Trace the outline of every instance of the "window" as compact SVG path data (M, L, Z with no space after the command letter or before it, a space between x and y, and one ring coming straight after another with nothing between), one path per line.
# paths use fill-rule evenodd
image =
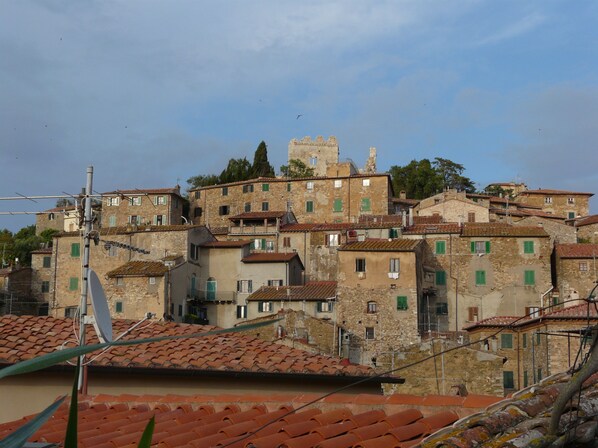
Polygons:
M268 183L264 183L263 185L262 183L262 191L267 192L269 191L269 185Z
M199 191L195 191L194 194L194 199L200 199L201 195L201 192Z
M158 225L158 226L167 224L167 219L166 215L154 215L153 220L153 225Z
M436 285L438 286L442 286L446 285L446 272L444 271L436 271L435 282Z
M363 258L359 258L355 260L355 268L356 272L365 272L366 270L366 260Z
M539 368L537 370L537 378L536 380L537 382L542 380L542 370L543 369Z
M71 307L66 307L65 310L65 317L68 318L74 318L77 314L78 308L77 306L73 306Z
M140 206L141 204L142 198L139 196L135 196L137 197L130 197L129 200L129 205L132 206Z
M268 211L269 209L269 202L262 202L262 211Z
M399 230L395 228L391 228L390 230L389 228L389 238L398 238L399 236Z
M588 263L584 261L583 262L579 262L579 271L586 272L588 271Z
M479 271L475 271L475 285L477 286L481 286L486 285L486 271L482 270L477 270Z
M117 256L118 252L118 247L115 245L110 245L108 249L108 254L110 257L114 257Z
M275 280L268 280L267 283L268 286L283 286L283 280L277 279Z
M370 179L368 178L362 180L362 186L366 187L370 186Z
M243 185L242 189L243 193L247 193L252 192L254 191L254 187L253 184L249 184L247 185Z
M244 212L247 212L245 213L251 212L251 204L250 202L246 202L244 205Z
M397 296L397 310L407 310L408 308L408 303L407 296Z
M252 280L241 280L237 281L237 292L244 293L252 293Z
M512 349L513 347L513 335L508 333L502 333L501 336L501 348L504 349Z
M291 238L289 237L283 237L283 247L288 248L292 247L291 246Z
M326 235L326 246L331 247L335 247L339 245L340 238L340 234L330 234Z
M307 213L311 213L314 212L314 202L312 201L306 201L306 211Z
M361 201L361 211L371 211L371 206L370 199L368 198L362 198Z
M436 241L435 246L435 253L438 255L447 253L446 252L446 241Z
M238 305L236 311L237 311L236 314L238 319L242 319L247 318L247 306L245 305Z
M41 293L48 293L50 289L50 282L48 281L42 281L41 288Z
M389 272L392 273L400 273L400 259L398 258L391 258L389 261Z
M309 160L309 164L312 166L316 166L317 164L317 157L310 157Z
M109 216L109 227L115 227L116 225L116 216L112 215L113 216Z
M472 223L475 222L476 222L476 217L475 212L468 212L468 222Z
M373 301L368 301L367 304L367 313L370 314L377 313L377 302Z
M535 271L533 270L528 270L524 271L524 285L527 286L531 286L535 285Z
M553 200L552 197L545 197L544 199L544 203L547 204L552 204Z
M118 206L120 202L120 198L115 196L116 197L111 197L107 198L107 206Z
M137 225L141 224L141 217L136 215L130 215L128 218L128 222L131 224Z
M79 257L80 255L80 243L72 243L71 246L71 257Z
M123 286L124 284L124 277L117 277L116 280L116 285L119 286Z
M439 315L448 315L448 303L444 302L439 302L437 303L436 304L436 314Z
M541 308L537 307L525 307L525 315L531 318L536 318L540 316L541 314Z
M262 301L258 302L258 312L263 313L268 312L272 312L272 302L269 302Z
M256 250L265 250L266 248L266 239L262 239L258 238L259 239L254 239L253 246L255 251Z
M334 188L342 188L342 180L338 179L336 180L334 180Z
M312 181L307 181L306 184L306 189L309 190L313 190L314 188L314 182Z
M567 202L567 204L575 204L575 198L573 197L568 197Z
M523 373L523 387L527 387L529 382L528 377L528 371L525 370Z
M329 301L318 301L316 305L316 311L319 312L332 312L333 310L333 303Z
M221 216L228 215L229 213L229 206L227 205L221 205L219 208L219 215Z
M524 241L524 254L533 254L534 252L534 241Z
M156 283L156 278L154 277L149 277L149 284L151 285L155 285Z
M471 241L471 252L474 253L479 254L483 254L490 253L490 241Z
M540 333L536 333L536 345L540 345L541 343L541 335Z
M199 258L200 250L200 246L193 243L190 243L189 258L193 260L197 260Z
M115 312L120 313L124 312L123 311L123 302L121 301L116 301L115 304Z
M522 346L523 348L527 348L527 333L524 333L522 336Z
M513 389L514 387L514 375L512 371L503 371L503 387L506 389Z
M222 196L228 196L228 187L222 187Z
M574 219L575 217L575 212L568 212L568 219Z
M371 340L375 339L375 334L374 327L366 327L365 332L365 339L367 340Z
M270 252L273 252L274 250L274 241L266 241L266 250Z
M287 192L290 192L291 190L291 183L289 183L291 182L287 183Z
M49 256L44 256L43 259L43 267L46 268L50 268L51 266L51 257Z
M77 277L70 277L69 282L69 289L70 291L74 291L78 290L78 286L79 278Z
M202 215L202 207L196 207L194 210L194 217L201 217Z
M473 322L477 322L479 318L478 319L479 314L478 307L468 307L468 321Z
M180 318L183 314L183 305L178 305L178 315Z
M53 213L49 213L48 216L48 220L51 221L55 220L55 214Z
M155 205L165 205L166 203L166 196L156 196L155 199Z
M334 199L333 207L333 211L336 212L342 212L343 208L342 201L342 199Z

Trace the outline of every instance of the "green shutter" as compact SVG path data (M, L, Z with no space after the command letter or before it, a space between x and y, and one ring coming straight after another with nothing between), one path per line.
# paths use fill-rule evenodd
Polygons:
M512 349L513 347L513 335L511 334L507 334L503 333L502 335L501 333L501 348L504 349Z
M512 371L503 371L503 385L505 389L513 389L514 387L514 375Z
M78 290L78 277L71 277L69 280L69 290L73 291Z
M47 256L46 255L43 259L43 267L46 268L50 268L51 266L51 257Z
M490 246L490 241L486 241L485 247L487 255L489 252L490 254L490 250L491 244Z
M361 201L361 210L364 211L370 211L371 209L370 199L368 198L362 198Z
M115 310L118 314L119 313L123 312L123 302L119 301L117 301L115 305Z
M529 372L525 371L523 373L523 387L527 387L529 385L528 382L528 373Z
M436 241L436 248L435 250L436 254L445 254L446 252L446 242L444 241Z
M258 302L258 312L263 312L264 308L264 302Z
M74 257L79 257L80 255L80 243L72 243L71 246L71 256Z
M269 184L262 184L262 191L266 191L265 192L269 191Z
M531 270L526 270L524 273L524 285L528 286L532 286L535 285L535 271Z
M266 249L266 239L261 239L261 249L264 250Z
M317 307L316 311L318 312L322 312L322 302L317 302L317 306L316 309Z
M342 212L342 199L335 199L333 205L333 211L336 212Z
M444 271L436 271L436 285L446 285L446 272Z
M314 205L313 201L307 201L306 204L306 212L310 213L314 211Z
M482 270L480 270L475 272L475 281L476 285L485 285L486 283L486 271Z
M475 242L473 241L470 242L471 253L475 253Z
M533 254L534 252L534 242L532 241L524 241L524 253L527 254Z
M523 348L527 348L527 335L525 332L522 336L522 342Z
M290 192L291 190L291 183L287 183L287 191Z
M407 297L405 296L397 296L397 310L407 310L408 308L408 304Z

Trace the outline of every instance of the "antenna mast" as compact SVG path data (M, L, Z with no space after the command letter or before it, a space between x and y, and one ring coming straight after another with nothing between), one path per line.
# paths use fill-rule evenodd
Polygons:
M87 309L88 283L91 233L92 229L92 212L91 201L93 177L93 166L87 167L87 180L85 192L83 200L84 204L84 222L85 226L84 235L83 268L83 274L80 304L79 323L80 335L79 340L81 346L85 346ZM85 355L80 355L80 364L81 368L79 373L78 386L79 393L87 394L87 368L84 363Z

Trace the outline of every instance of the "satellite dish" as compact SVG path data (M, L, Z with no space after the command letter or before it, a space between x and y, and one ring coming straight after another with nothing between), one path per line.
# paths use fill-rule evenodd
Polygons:
M110 342L113 340L112 329L112 325L110 313L105 295L101 284L97 275L93 270L89 269L88 274L88 283L95 320L94 326L100 339L102 339L106 342Z

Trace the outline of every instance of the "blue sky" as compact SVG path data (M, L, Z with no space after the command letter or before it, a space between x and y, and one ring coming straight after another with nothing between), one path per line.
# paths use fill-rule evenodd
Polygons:
M0 4L0 196L76 193L84 186L86 166L95 166L94 189L101 192L117 189L170 187L196 174L220 173L230 158L251 157L261 139L267 142L269 159L276 169L286 162L289 139L335 135L340 143L341 159L350 158L363 167L371 146L377 147L380 172L415 159L442 157L461 163L480 188L497 181L523 181L531 188L551 188L598 192L598 32L598 3L591 1L425 1L201 1L164 0L76 1L6 0ZM0 201L0 211L38 211L52 207L54 202ZM0 216L0 228L16 229L34 222L34 217Z

